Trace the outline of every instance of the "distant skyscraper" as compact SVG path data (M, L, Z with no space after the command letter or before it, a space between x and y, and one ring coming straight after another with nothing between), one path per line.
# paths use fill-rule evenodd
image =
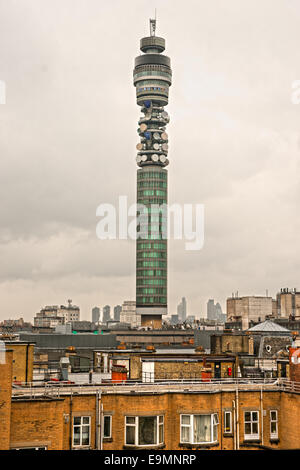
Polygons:
M103 322L106 322L111 320L110 313L110 309L111 309L109 305L107 305L103 307Z
M94 307L92 310L92 322L94 323L98 323L100 319L100 309L98 307Z
M215 299L210 299L207 303L207 319L224 323L226 320L226 316L227 315L223 314L221 305L217 302L215 305L214 300Z
M216 310L215 308L214 299L209 299L207 303L207 319L210 320L216 320Z
M166 225L167 183L168 172L165 168L168 164L168 136L166 132L166 126L170 120L168 114L164 109L168 102L169 87L172 81L172 74L169 57L162 54L165 49L165 39L155 36L156 20L150 20L150 36L142 38L140 42L140 48L143 53L136 57L133 75L137 102L144 116L140 117L138 132L141 141L137 144L138 153L136 160L139 167L137 171L137 203L142 205L146 208L149 224L144 224L148 231L142 234L141 238L137 238L136 247L136 311L141 317L142 326L150 326L161 329L162 315L167 314L167 241L164 231ZM143 228L141 223L138 231L142 232ZM164 207L163 212L160 207Z
M185 297L184 296L179 304L178 303L177 309L177 313L179 322L183 322L186 320L187 314L187 305Z
M116 321L120 321L120 316L122 308L121 305L116 305L114 308L114 320Z

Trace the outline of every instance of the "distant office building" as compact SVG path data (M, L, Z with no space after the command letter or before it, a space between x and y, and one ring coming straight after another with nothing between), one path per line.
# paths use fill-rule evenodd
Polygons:
M300 319L300 292L297 292L296 288L294 289L282 288L280 292L276 295L276 305L275 309L279 318L288 318L298 320Z
M224 314L223 314L221 305L217 302L215 305L214 299L209 299L207 303L207 319L211 321L222 322L220 323L225 323L226 319L226 315Z
M34 327L54 328L58 325L62 325L68 322L75 321L80 321L80 310L78 306L72 305L72 300L68 300L68 306L61 305L60 307L56 305L52 306L47 306L43 308L40 312L36 313L34 320Z
M233 297L227 299L227 322L236 322L241 324L242 331L249 328L250 322L258 323L264 321L267 316L272 316L272 297L248 296L243 297Z
M92 322L94 323L98 323L100 319L100 308L98 307L94 307L92 310Z
M131 325L131 327L137 327L141 325L141 317L136 311L136 302L134 301L124 301L122 305L122 309L120 315L120 319L121 323L126 323Z
M179 322L183 322L186 320L187 314L187 305L185 297L184 296L179 304L178 303L177 309L177 313L179 321Z
M216 310L215 308L214 299L209 299L207 303L207 319L210 320L216 320Z
M103 307L103 316L102 321L105 322L110 321L111 319L110 315L110 311L111 309L109 305L107 305Z
M120 321L120 317L122 309L122 306L120 305L116 305L114 308L114 320L116 321Z

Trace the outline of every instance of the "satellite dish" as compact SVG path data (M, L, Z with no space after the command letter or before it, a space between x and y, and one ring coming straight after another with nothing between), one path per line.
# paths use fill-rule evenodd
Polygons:
M154 162L156 162L160 159L159 158L157 154L153 154L152 157L151 157Z
M167 151L168 149L168 144L164 143L163 145L162 143L162 150Z
M165 132L164 131L161 135L161 138L164 140L168 140L168 134Z
M164 155L160 155L160 157L159 157L161 162L164 163L166 162L166 156Z
M159 140L160 138L160 134L157 132L156 131L153 135L153 137L155 140Z
M150 108L151 106L151 101L150 100L146 100L145 99L144 104L146 108Z
M140 155L139 154L136 158L137 163L140 163L142 159Z
M162 118L167 119L169 118L169 116L167 112L165 111L164 110L161 114Z
M147 125L144 123L143 122L140 126L140 131L143 132L147 130Z
M143 148L143 144L142 143L138 143L136 146L137 150L142 150Z
M154 143L153 146L154 150L159 150L160 148L159 144L158 143Z
M151 138L151 133L147 131L148 132L144 132L144 135L147 140L150 140Z
M145 162L146 160L147 162L147 155L142 155L141 160Z

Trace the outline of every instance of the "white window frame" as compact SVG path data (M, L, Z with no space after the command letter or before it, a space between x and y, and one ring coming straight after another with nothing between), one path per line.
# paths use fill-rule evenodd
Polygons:
M249 411L244 411L244 436L245 440L255 440L259 439L260 427L260 423L259 421L260 419L258 410L251 410ZM251 432L250 434L246 434L246 424L250 422ZM257 433L253 433L253 424L257 424ZM250 421L246 421L246 413L250 413ZM257 420L254 420L253 418L253 414L256 413L257 415Z
M14 448L11 450L48 450L47 446L40 446L32 447L31 446L27 447Z
M125 416L125 426L124 441L126 446L139 447L143 448L145 447L149 447L158 446L164 443L164 417L163 415L157 415L137 416L127 415L129 416ZM157 422L157 430L156 443L154 444L149 444L147 445L143 444L139 444L139 419L142 418L156 418ZM133 444L128 444L126 441L126 435L127 427L134 427L135 429L135 443ZM127 418L134 418L136 422L132 423L127 423ZM162 437L162 441L161 443L159 438L160 432L160 427L162 427L163 428Z
M112 436L112 415L110 414L104 414L103 417L103 437L104 439L109 438L113 437ZM105 426L104 423L105 419L109 418L109 436L104 435Z
M233 430L232 429L232 411L230 410L225 410L224 413L224 434L232 434ZM226 428L226 415L229 415L230 425L230 427L228 431Z
M278 439L278 410L270 410L270 439ZM272 423L276 423L276 432L272 432ZM272 413L275 413L276 417L276 420L272 419Z
M195 414L180 414L180 443L185 444L196 444L194 445L203 444L213 444L218 442L218 428L219 422L218 413L199 413ZM194 431L193 433L194 425L194 416L210 416L210 441L194 442ZM182 428L189 428L189 441L183 441L182 432ZM182 417L186 417L188 415L190 423L188 424L182 424ZM214 430L216 427L216 439L214 439Z
M83 416L73 416L72 437L72 444L73 448L79 448L86 447L90 447L91 437L91 416L87 416L81 415ZM82 444L82 427L84 426L89 426L89 443L87 444ZM80 444L76 444L74 443L74 439L75 435L74 430L75 427L79 427L80 429ZM80 418L81 421L80 424L74 424L75 417L76 418ZM89 421L87 425L87 423L83 423L83 418L88 418Z

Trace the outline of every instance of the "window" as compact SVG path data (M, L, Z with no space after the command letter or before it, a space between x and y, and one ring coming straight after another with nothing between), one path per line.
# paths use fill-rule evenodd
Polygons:
M224 433L231 434L232 432L232 412L230 411L225 411L224 414Z
M162 444L164 440L164 416L144 416L136 417L125 417L125 445L144 446L148 446Z
M277 439L278 437L278 414L277 410L271 410L270 413L270 438L273 439Z
M89 446L90 444L90 422L91 418L88 416L79 416L73 418L73 445L74 447Z
M112 416L110 415L104 415L103 424L103 437L106 438L111 438L111 430Z
M219 422L218 418L218 414L214 414L204 415L181 415L181 443L200 444L209 443L213 443L217 442L218 438L218 426Z
M246 411L248 412L244 412L244 435L245 439L259 439L259 412L257 411Z
M23 451L26 450L24 451L29 450L47 450L47 446L42 446L38 447L31 447L15 448L11 450L21 450Z

